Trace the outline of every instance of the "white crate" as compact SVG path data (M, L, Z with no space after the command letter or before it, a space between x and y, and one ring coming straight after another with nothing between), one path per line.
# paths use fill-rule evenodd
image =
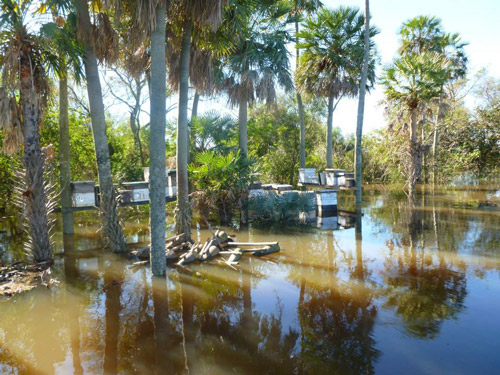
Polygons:
M96 204L95 197L95 193L94 192L90 193L74 193L72 194L73 206L78 207L82 207L95 206Z
M144 202L149 201L150 197L149 196L149 189L145 188L146 189L136 189L132 190L132 196L133 202Z
M319 184L319 179L315 168L299 168L299 183L306 184Z

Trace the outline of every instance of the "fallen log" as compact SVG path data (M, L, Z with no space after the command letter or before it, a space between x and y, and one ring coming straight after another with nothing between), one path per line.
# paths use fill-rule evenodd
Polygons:
M190 251L180 256L179 260L177 263L177 265L185 265L193 262L196 260L197 256L198 253L194 250L190 250Z
M262 250L258 250L253 252L253 255L257 256L261 256L266 255L280 251L280 248L278 244L270 246L265 246Z
M229 242L223 245L227 246L225 247L229 247L250 246L269 246L278 245L278 242L240 242L232 241L234 242Z

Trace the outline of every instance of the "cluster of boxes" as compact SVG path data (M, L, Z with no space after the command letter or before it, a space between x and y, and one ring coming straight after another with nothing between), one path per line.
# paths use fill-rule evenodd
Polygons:
M125 182L119 190L120 200L120 204L144 204L149 203L149 168L145 168L144 171L145 181L133 182ZM94 207L99 205L99 186L95 185L94 181L77 181L71 183L71 187L73 206L76 207ZM166 195L167 200L171 200L175 198L177 192L176 189L176 170L167 170L166 171L167 178Z
M316 185L332 187L355 187L355 182L354 173L347 173L342 169L326 169L325 172L317 173L315 168L299 168L299 183L307 185Z

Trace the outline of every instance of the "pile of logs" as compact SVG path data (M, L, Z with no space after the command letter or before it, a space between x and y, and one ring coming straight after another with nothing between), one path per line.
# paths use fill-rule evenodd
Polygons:
M170 238L166 240L166 258L169 263L174 262L180 266L192 263L196 261L203 262L210 260L218 256L222 256L222 260L227 264L231 266L236 265L245 253L249 253L257 256L261 256L281 251L278 242L238 242L232 237L222 230L216 230L211 237L207 239L204 243L200 242L196 243L182 234ZM136 257L143 260L141 263L146 263L149 259L149 247L133 250L131 254Z

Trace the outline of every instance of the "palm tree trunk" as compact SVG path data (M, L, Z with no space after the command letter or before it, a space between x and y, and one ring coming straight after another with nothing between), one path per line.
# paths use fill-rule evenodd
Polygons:
M439 135L438 124L436 124L435 127L434 131L433 144L432 152L433 152L432 158L433 162L433 183L437 185L438 179L438 143Z
M189 200L189 193L187 164L189 148L188 139L188 101L189 79L190 57L192 26L191 22L185 22L184 31L182 38L180 62L179 85L179 99L178 118L177 141L177 197L176 220L176 234L185 233L189 238L191 231L191 210Z
M306 164L305 138L305 123L304 108L301 95L297 90L296 97L297 95L298 110L299 114L300 136L300 168L305 168ZM297 45L299 41L298 35L299 31L299 23L298 18L295 22L296 38L296 70L297 70L299 66L299 62L300 52L298 47L297 49ZM297 14L298 3L297 5L297 0L295 2L295 11Z
M332 134L332 130L333 110L334 112L333 104L334 100L332 95L328 99L328 107L327 130L327 137L326 158L326 162L327 168L333 168L333 154L332 145L333 139Z
M92 128L98 171L101 199L100 206L99 206L102 219L103 231L110 243L113 252L127 252L127 246L125 238L118 214L117 202L112 179L110 158L106 130L105 113L96 57L93 48L87 43L84 61L91 118ZM87 36L87 42L91 27L87 0L80 0L76 3L79 16L80 26Z
M135 98L135 105L133 109L130 114L130 126L134 137L134 141L135 145L138 149L141 163L141 167L144 169L146 165L143 152L142 142L140 138L140 131L141 129L138 116L140 111L141 101L141 96L142 88L140 78L135 78L135 83L136 91L134 96Z
M246 160L248 153L248 143L247 132L248 110L248 103L247 96L246 92L241 95L239 101L239 115L238 119L239 123L239 141L240 157L245 160Z
M74 234L73 223L72 201L70 187L71 179L70 152L69 120L68 109L68 84L65 63L64 66L65 74L59 78L59 135L59 157L60 175L61 197L62 218L63 230L63 234Z
M191 123L198 115L198 107L200 96L196 90L194 96L193 100L191 116ZM191 153L190 155L191 149L191 126L188 130L188 148L187 163L189 164L191 161Z
M198 116L198 107L200 96L200 95L196 90L194 96L193 100L191 117L191 121Z
M153 275L157 276L165 274L166 270L165 243L166 213L165 205L166 183L166 143L165 139L166 115L166 76L165 53L165 29L166 25L165 14L166 10L165 3L160 1L156 9L156 26L151 35L151 87L155 95L151 96L150 103L151 120L150 125L150 221L151 243L150 250L151 268Z
M50 243L46 193L44 179L44 158L41 151L39 130L41 110L38 92L34 84L34 78L32 73L34 69L31 59L26 53L22 53L20 59L20 98L23 114L24 152L24 160L26 189L23 195L26 201L28 224L30 239L31 254L35 262L39 262L48 260L52 258L51 243Z
M410 166L408 180L409 194L412 201L414 201L415 195L416 184L418 176L417 170L418 166L417 143L417 108L413 108L411 111L410 139Z
M239 143L240 157L243 162L246 162L248 154L247 121L248 123L248 105L247 92L241 93L239 100L239 115L238 119L239 123L239 137L238 139ZM244 226L248 225L248 199L245 197L243 197L241 202L240 219L240 225Z
M370 31L369 18L370 20L369 5L369 0L365 0L365 13L364 56L359 96L357 119L355 146L355 170L356 192L356 208L358 212L361 208L362 196L362 134L363 126L367 76L369 62L370 40L369 35Z
M439 155L438 145L439 137L439 123L443 120L444 114L444 102L442 96L440 99L437 117L436 117L434 133L433 144L433 150L432 148L433 156L433 183L437 185L438 179L438 175L439 163L438 159Z

